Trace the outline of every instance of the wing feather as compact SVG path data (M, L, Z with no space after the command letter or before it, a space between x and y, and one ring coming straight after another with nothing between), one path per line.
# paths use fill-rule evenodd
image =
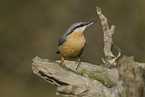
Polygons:
M58 46L60 46L67 40L65 38L61 38L58 43Z

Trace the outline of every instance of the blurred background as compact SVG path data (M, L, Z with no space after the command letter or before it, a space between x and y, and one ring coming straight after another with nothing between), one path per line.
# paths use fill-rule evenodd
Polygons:
M61 58L61 56L56 54L58 40L71 24L81 21L90 21L97 20L97 23L89 27L85 31L85 35L87 42L87 44L81 57L81 60L95 64L101 64L101 58L104 57L103 52L103 34L99 19L96 13L95 7L98 6L103 10L103 14L107 17L110 27L112 24L116 26L115 33L113 37L114 44L120 47L122 51L122 55L135 56L135 60L139 62L145 62L145 17L145 0L132 0L134 1L126 0L0 0L0 96L3 97L60 97L55 94L56 87L51 85L44 80L37 76L33 74L31 69L32 59L36 56L43 58L47 58L53 61Z

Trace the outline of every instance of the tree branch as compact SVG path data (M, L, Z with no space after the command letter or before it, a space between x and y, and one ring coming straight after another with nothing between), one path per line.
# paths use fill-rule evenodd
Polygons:
M111 52L113 42L112 40L112 36L114 33L115 27L116 26L112 25L110 30L108 24L107 19L102 13L101 9L98 7L96 7L97 11L97 13L99 16L103 30L104 34L104 53L106 57L111 57L111 58L116 56L112 53L112 50Z
M121 50L117 47L115 45L115 47L118 51L118 55L116 58L115 56L112 52L111 49L112 51L113 41L112 36L114 33L115 27L113 24L109 30L109 28L108 24L107 19L102 13L101 9L98 7L96 7L97 11L96 11L100 19L104 34L104 52L106 59L105 57L105 61L102 57L102 61L103 61L105 66L110 67L115 66L116 68L116 63L117 65L116 61L121 55Z
M64 64L65 64L66 67L72 70L78 74L90 77L91 78L98 80L105 85L110 87L111 86L116 85L116 84L118 81L118 72L116 68L109 69L101 66L99 66L85 62L81 62L81 64L77 70L76 69L77 64L76 66L75 61L71 61L65 60ZM56 62L61 62L59 61L58 61Z
M98 95L96 96L99 97L106 97L107 95L111 95L110 90L103 85L103 84L98 81L91 78L79 75L71 70L60 64L56 62L52 62L46 59L41 59L38 57L37 57L33 59L32 69L35 74L41 77L52 84L55 84L57 87L58 85L57 94L61 95L70 96L74 95L78 97L80 97L84 95L86 95L85 97L89 97L87 95L92 95L94 97L93 95ZM73 61L72 63L74 63Z

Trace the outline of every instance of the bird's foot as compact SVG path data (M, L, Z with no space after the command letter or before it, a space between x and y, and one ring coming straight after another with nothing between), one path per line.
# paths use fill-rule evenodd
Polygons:
M62 57L61 60L60 64L64 65L64 57Z
M80 61L80 57L76 62L75 64L77 64L76 70L77 70L81 63Z

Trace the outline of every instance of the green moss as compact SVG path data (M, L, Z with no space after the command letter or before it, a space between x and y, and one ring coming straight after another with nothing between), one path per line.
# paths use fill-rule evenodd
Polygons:
M88 76L90 78L92 78L99 81L104 84L104 82L100 77L96 76L95 72L91 73L93 72L89 73L91 72L88 72L88 70L84 69L78 72L77 73L81 75L85 75L84 74Z

